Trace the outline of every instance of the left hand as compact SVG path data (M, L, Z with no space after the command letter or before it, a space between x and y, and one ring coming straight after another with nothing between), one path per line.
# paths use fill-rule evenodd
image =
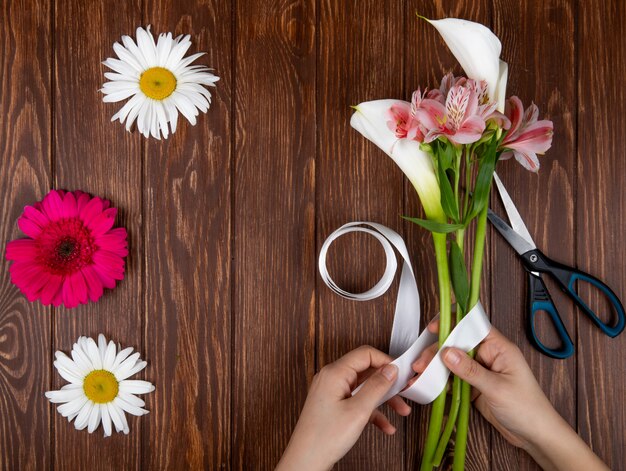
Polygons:
M350 352L335 362L324 367L314 378L295 430L276 470L316 470L329 469L351 449L367 424L371 422L386 434L393 435L396 430L385 415L376 409L377 405L391 387L397 376L397 366L389 364L393 359L384 353L369 346L362 346ZM412 410L398 395L386 402L399 414L406 417ZM367 383L352 397L352 391L367 378Z

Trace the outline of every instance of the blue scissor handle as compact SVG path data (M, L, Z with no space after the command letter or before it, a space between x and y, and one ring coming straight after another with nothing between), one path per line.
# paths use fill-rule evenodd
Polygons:
M572 271L567 285L567 291L582 311L607 335L613 338L620 334L624 330L625 324L625 315L624 308L619 299L612 290L608 286L598 279L586 273L577 271ZM591 284L602 291L605 296L607 297L617 314L617 323L613 326L607 324L601 321L597 316L579 296L576 290L576 280L580 280Z
M528 333L532 344L540 351L546 355L556 359L565 359L573 355L575 350L574 345L562 321L542 279L539 275L529 272L529 304ZM556 330L557 334L561 341L561 348L550 348L545 346L539 339L536 332L535 325L536 317L538 312L545 312L549 315L550 319Z

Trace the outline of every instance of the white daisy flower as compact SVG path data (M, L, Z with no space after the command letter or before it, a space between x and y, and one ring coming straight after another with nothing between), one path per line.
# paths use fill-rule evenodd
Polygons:
M125 412L138 416L149 413L143 407L146 403L135 395L148 393L154 391L155 387L149 382L141 380L129 380L128 378L145 368L147 362L139 360L140 353L131 354L134 348L128 347L118 352L113 341L107 343L104 335L100 334L97 343L91 338L81 336L73 346L71 358L61 351L56 352L54 365L61 376L70 383L58 390L44 393L50 402L63 404L56 409L71 422L75 418L74 425L77 430L87 429L90 434L102 423L105 437L111 436L113 423L117 432L130 433Z
M127 35L122 37L123 46L117 42L112 46L119 59L111 58L106 59L103 64L115 72L105 72L105 77L111 81L103 84L104 102L117 102L130 98L118 112L112 117L112 121L119 119L122 124L126 120L126 129L129 130L136 119L138 129L146 138L151 135L159 140L161 133L165 139L169 134L168 122L172 133L176 131L179 110L194 126L199 110L207 113L211 100L211 93L203 86L215 86L215 82L219 80L205 65L189 65L205 53L198 53L182 58L191 46L190 35L173 38L172 33L160 34L156 43L148 25L147 30L140 27L136 30L137 42Z

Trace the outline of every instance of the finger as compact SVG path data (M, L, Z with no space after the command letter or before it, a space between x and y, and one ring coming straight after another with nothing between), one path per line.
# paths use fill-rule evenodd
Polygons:
M411 407L399 396L395 396L387 401L387 404L398 414L402 416L408 416L411 412Z
M396 428L392 425L387 417L378 410L374 410L370 418L370 422L382 431L388 435L392 435L396 432Z
M438 344L434 343L423 351L417 359L412 365L413 370L418 373L422 373L427 367L436 354L438 350Z
M398 374L398 367L392 364L388 364L373 374L357 393L349 400L355 404L357 408L364 410L374 410L380 404L382 400L394 383Z
M455 374L476 388L481 391L486 390L491 387L495 381L495 377L493 373L486 369L475 360L461 350L454 348L446 348L443 353L443 360L446 366Z
M332 365L349 368L357 372L362 372L372 367L374 368L378 368L389 363L394 360L390 356L370 346L362 346L349 352L339 359Z
M439 318L432 320L427 326L428 331L435 334L438 333L439 329Z

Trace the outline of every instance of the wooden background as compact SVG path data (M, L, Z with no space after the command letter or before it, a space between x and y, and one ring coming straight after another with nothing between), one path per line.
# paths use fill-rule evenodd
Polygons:
M552 257L603 277L622 298L626 297L625 195L626 96L622 82L626 66L626 6L621 0L474 0L466 2L413 0L233 0L1 0L0 7L0 237L3 243L21 236L15 223L24 206L42 198L50 188L80 189L109 198L121 210L118 223L129 229L130 245L126 279L98 303L70 311L29 304L9 281L7 261L0 271L0 469L272 469L284 449L316 370L364 342L386 350L391 327L395 289L377 301L357 304L335 297L316 274L317 253L324 238L341 224L357 219L381 222L401 232L408 241L419 278L426 318L437 312L436 289L430 237L425 231L401 222L400 214L418 214L418 200L393 162L349 127L350 105L377 98L407 97L419 85L433 87L447 70L459 68L433 28L415 18L415 12L433 18L456 16L481 21L499 34L510 70L509 93L534 102L555 122L555 139L538 175L528 173L512 161L502 163L499 170L538 244ZM519 345L555 407L613 469L623 469L625 458L626 334L610 341L557 292L555 299L577 346L577 355L563 362L550 359L531 349L524 333L526 277L512 250L490 231L483 298L494 324ZM191 33L193 51L209 51L199 62L214 67L221 78L210 110L194 128L185 121L168 141L147 140L109 121L119 106L102 103L103 60L113 54L112 43L148 23L157 32ZM101 433L78 432L45 400L43 393L64 383L51 366L55 349L69 351L77 336L102 333L139 350L150 364L142 375L157 386L147 398L148 417L130 419L131 434L104 439ZM410 419L394 418L398 433L391 438L369 428L337 470L409 470L418 466L428 409L416 407ZM477 413L472 417L468 470L537 469L526 454L508 445ZM368 239L356 236L336 246L333 274L349 289L364 288L382 274L382 250Z

